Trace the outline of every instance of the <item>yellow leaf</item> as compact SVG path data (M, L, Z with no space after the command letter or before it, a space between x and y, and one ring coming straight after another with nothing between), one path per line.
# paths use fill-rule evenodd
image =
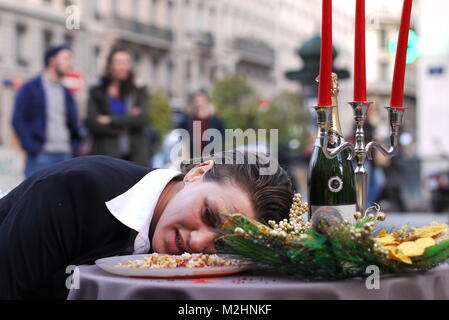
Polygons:
M402 243L396 248L399 250L406 256L409 257L415 257L423 255L424 253L425 248L416 244L414 241L409 241Z
M427 238L421 238L416 240L415 243L419 246L424 248L425 249L432 246L436 244L436 242L433 238L429 237L425 237Z
M417 237L422 238L433 237L438 235L447 229L447 225L443 224L437 224L439 225L434 225L417 229L414 232L414 233Z
M388 235L377 239L380 244L384 246L391 245L397 245L400 243L393 237L395 236Z
M377 234L377 238L380 238L388 235L386 230L384 229L383 229Z
M389 251L390 255L390 259L396 260L407 264L412 264L412 260L401 252L398 248L395 248Z

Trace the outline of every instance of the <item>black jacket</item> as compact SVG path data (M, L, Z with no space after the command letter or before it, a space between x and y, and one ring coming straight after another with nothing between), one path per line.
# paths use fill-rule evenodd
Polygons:
M0 200L0 299L31 299L66 298L68 293L65 283L70 274L66 274L66 268L71 265L92 264L96 259L116 255L133 253L128 251L131 240L135 238L137 232L127 227L117 220L106 208L105 203L128 190L148 173L153 170L126 161L103 156L91 156L77 158L63 162L37 172Z
M119 136L123 129L127 129L130 136L130 151L129 160L144 166L148 166L150 162L150 157L149 142L146 130L149 122L148 114L149 108L149 98L144 87L136 89L126 100L129 104L127 114L122 116L117 116L111 115L111 111L109 103L109 97L107 91L107 87L103 85L99 85L91 88L89 94L87 110L86 125L93 139L93 153L99 155L105 155L120 158L121 156L119 148ZM96 119L98 115L110 115L113 121L107 125L100 124ZM132 115L130 112L131 108L136 108L141 109L140 115Z

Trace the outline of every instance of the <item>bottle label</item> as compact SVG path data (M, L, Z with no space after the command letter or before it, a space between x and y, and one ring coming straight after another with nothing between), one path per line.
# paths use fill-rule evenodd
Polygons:
M340 214L342 218L347 220L351 223L355 222L354 214L356 213L356 204L353 204L349 205L344 205L316 206L312 205L311 208L312 215L318 209L322 207L328 207L336 209Z
M331 192L336 193L340 192L343 188L343 181L340 177L336 176L332 177L328 180L328 187Z
M330 149L334 149L338 147L343 142L343 138L336 130L332 130L332 129L328 131L328 148Z
M331 150L335 149L336 148L340 145L345 142L344 138L340 135L339 135L337 131L333 130L330 130L328 133L328 149ZM320 140L319 136L315 141L315 142L314 146L319 147L321 147Z

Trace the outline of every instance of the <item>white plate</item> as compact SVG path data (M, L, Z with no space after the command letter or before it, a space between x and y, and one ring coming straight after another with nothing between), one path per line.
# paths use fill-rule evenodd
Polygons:
M102 269L107 272L118 275L132 277L166 278L181 277L221 276L238 273L249 269L250 265L249 263L242 262L242 265L236 266L215 267L193 268L187 268L183 267L179 268L129 268L115 267L119 263L123 264L130 260L141 260L145 257L149 256L149 254L138 255L118 256L95 260L95 264ZM226 257L224 254L219 256Z

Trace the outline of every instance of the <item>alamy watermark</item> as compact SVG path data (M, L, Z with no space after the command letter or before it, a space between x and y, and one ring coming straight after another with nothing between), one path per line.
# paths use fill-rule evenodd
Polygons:
M174 145L170 151L170 162L177 165L189 158L184 153L192 151L190 155L193 164L199 164L202 159L209 158L218 153L224 150L230 150L237 149L250 151L255 155L265 157L253 157L249 156L245 159L236 157L236 159L224 158L224 163L221 158L217 158L215 162L219 164L261 164L259 171L260 175L272 175L276 173L279 167L278 160L278 129L248 129L244 131L241 129L225 129L225 137L218 129L207 129L201 134L201 121L193 121L192 138L188 130L182 129L176 130L176 134L179 138L179 142ZM203 142L207 142L206 146L201 147ZM189 144L193 142L192 146Z
M67 289L72 290L76 290L80 289L80 280L79 267L75 265L68 265L66 269L66 274L70 274L69 275L66 279L66 280L65 284Z
M71 30L79 30L81 27L81 12L78 6L74 5L73 5L66 7L65 12L67 16L65 21L65 25L66 29Z
M365 285L368 290L372 290L374 289L379 290L380 288L380 270L378 266L374 265L369 265L366 269L365 273L370 275L366 278L365 283Z

